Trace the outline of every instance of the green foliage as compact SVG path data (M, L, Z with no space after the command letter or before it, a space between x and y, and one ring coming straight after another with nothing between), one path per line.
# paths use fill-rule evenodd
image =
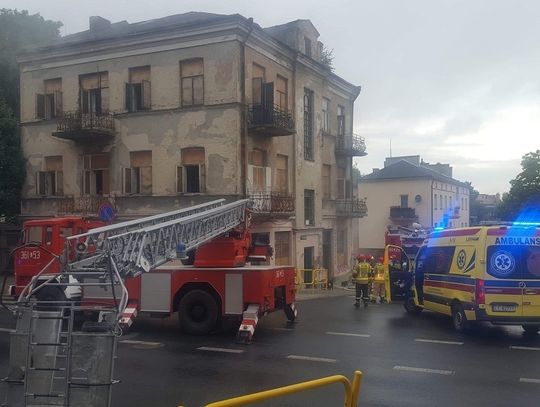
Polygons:
M511 188L509 192L503 195L501 203L498 208L498 213L502 219L511 221L516 219L523 211L527 210L530 205L536 205L540 204L540 150L523 155L521 163L522 172L518 174L516 178L510 181Z
M321 52L321 63L326 66L333 72L335 68L334 69L333 63L334 57L333 53L333 49L329 50L323 45Z
M63 23L46 20L38 14L31 15L26 11L22 11L6 9L0 9L0 97L3 97L8 105L17 114L19 110L19 72L16 57L25 47L34 46L59 38L59 29Z
M25 172L24 160L20 146L20 140L17 121L12 111L4 100L0 97L0 218L5 221L11 221L19 211L20 192L22 183L24 182Z
M353 164L352 168L352 172L351 177L353 186L356 187L358 186L360 179L362 176L360 171L358 167L357 168L355 164Z

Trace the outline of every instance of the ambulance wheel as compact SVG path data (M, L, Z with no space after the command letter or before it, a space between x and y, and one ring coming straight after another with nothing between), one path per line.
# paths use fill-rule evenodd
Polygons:
M35 295L37 302L38 302L37 307L38 310L47 311L54 311L58 310L63 306L67 305L67 299L63 291L59 287L55 286L44 286L38 290Z
M404 303L404 307L407 312L408 313L412 315L416 315L420 314L423 310L423 308L417 306L415 302L413 297L411 296L412 297L408 297Z
M540 326L538 325L522 325L522 327L526 334L530 334L532 335L537 334L540 330Z
M193 335L204 335L210 333L215 327L218 320L218 304L215 298L209 292L199 289L194 289L185 294L180 301L178 311L181 330L186 333Z
M461 304L457 303L452 306L452 318L454 329L458 332L465 332L469 327L469 323L463 308Z

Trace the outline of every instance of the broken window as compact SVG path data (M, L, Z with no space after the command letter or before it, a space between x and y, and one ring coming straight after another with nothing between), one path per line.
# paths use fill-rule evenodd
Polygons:
M286 232L275 232L275 255L274 253L275 261L275 265L291 265L290 252L290 232L284 231Z
M36 118L48 120L60 116L62 113L62 79L60 78L44 80L44 94L36 94Z
M284 155L277 154L276 159L276 184L275 186L276 192L283 194L288 194L288 156Z
M136 151L134 152L130 152L130 158L131 168L124 168L124 193L129 194L152 194L152 151Z
M59 196L63 195L63 160L62 156L50 156L44 158L44 171L37 172L36 177L36 194L43 196Z
M109 97L108 72L96 72L98 73L87 74L79 76L80 95L80 99L79 103L81 112L87 114L96 114L96 115L108 113L109 107Z
M129 68L129 83L125 83L125 93L126 109L130 112L134 112L142 110L146 110L151 108L150 66L142 66L144 67Z
M251 192L266 192L267 187L271 183L266 181L269 174L269 169L266 165L266 151L258 149L253 149L250 154L249 159L248 173L249 182L251 186Z
M323 194L323 198L328 199L332 198L331 197L331 166L329 165L323 164L322 169L322 174Z
M205 150L201 147L194 147L190 148L185 148L181 150L181 164L183 165L177 167L177 192L182 193L201 193L205 192Z
M109 154L92 154L92 155L83 155L83 194L88 195L107 195L110 193L109 160Z
M203 58L198 58L180 62L181 90L181 106L187 106L202 105L204 102L204 79Z
M262 104L263 96L263 85L265 81L265 68L256 64L253 64L252 69L252 102L254 105L258 105Z
M284 111L288 111L288 83L287 79L279 75L278 74L276 83L277 99L277 105L280 110Z

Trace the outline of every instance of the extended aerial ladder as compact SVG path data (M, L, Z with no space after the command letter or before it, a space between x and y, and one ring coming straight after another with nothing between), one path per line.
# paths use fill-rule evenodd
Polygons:
M128 304L128 292L124 280L147 272L202 245L227 233L249 233L250 200L241 200L226 204L224 199L144 218L96 228L84 233L67 237L62 254L49 253L51 259L20 293L15 312L18 319L16 332L12 336L10 366L10 372L5 380L8 384L8 406L72 405L83 406L110 406L110 401L114 355L119 328L119 323ZM76 288L83 291L94 286L109 293L110 298L100 303L82 305L67 298L36 302L35 294L46 287ZM90 311L99 312L98 322L83 323L80 331L74 332L76 311ZM94 363L100 370L92 372L91 366L72 366L75 361L86 364L93 357L108 358L108 364ZM53 264L60 265L59 272L54 272ZM85 372L84 377L76 377L81 371ZM47 350L47 357L42 357L43 350ZM90 352L99 347L99 352ZM43 332L51 333L44 337Z

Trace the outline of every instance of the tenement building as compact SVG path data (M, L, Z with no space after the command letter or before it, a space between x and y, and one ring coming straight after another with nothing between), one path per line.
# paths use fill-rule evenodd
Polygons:
M21 138L27 165L27 177L23 192L22 213L24 217L62 216L68 214L95 215L101 204L108 203L115 209L117 220L144 216L220 198L234 200L249 197L254 201L253 231L255 238L270 242L276 251L270 263L294 265L299 268L325 267L335 275L349 268L353 253L353 220L365 215L365 204L353 195L351 179L352 157L366 155L363 138L353 134L353 104L361 89L338 77L322 60L322 45L318 40L319 34L309 20L299 20L265 29L243 16L200 13L187 13L139 23L112 22L100 17L90 17L89 30L64 37L55 43L30 50L19 56L21 79Z

